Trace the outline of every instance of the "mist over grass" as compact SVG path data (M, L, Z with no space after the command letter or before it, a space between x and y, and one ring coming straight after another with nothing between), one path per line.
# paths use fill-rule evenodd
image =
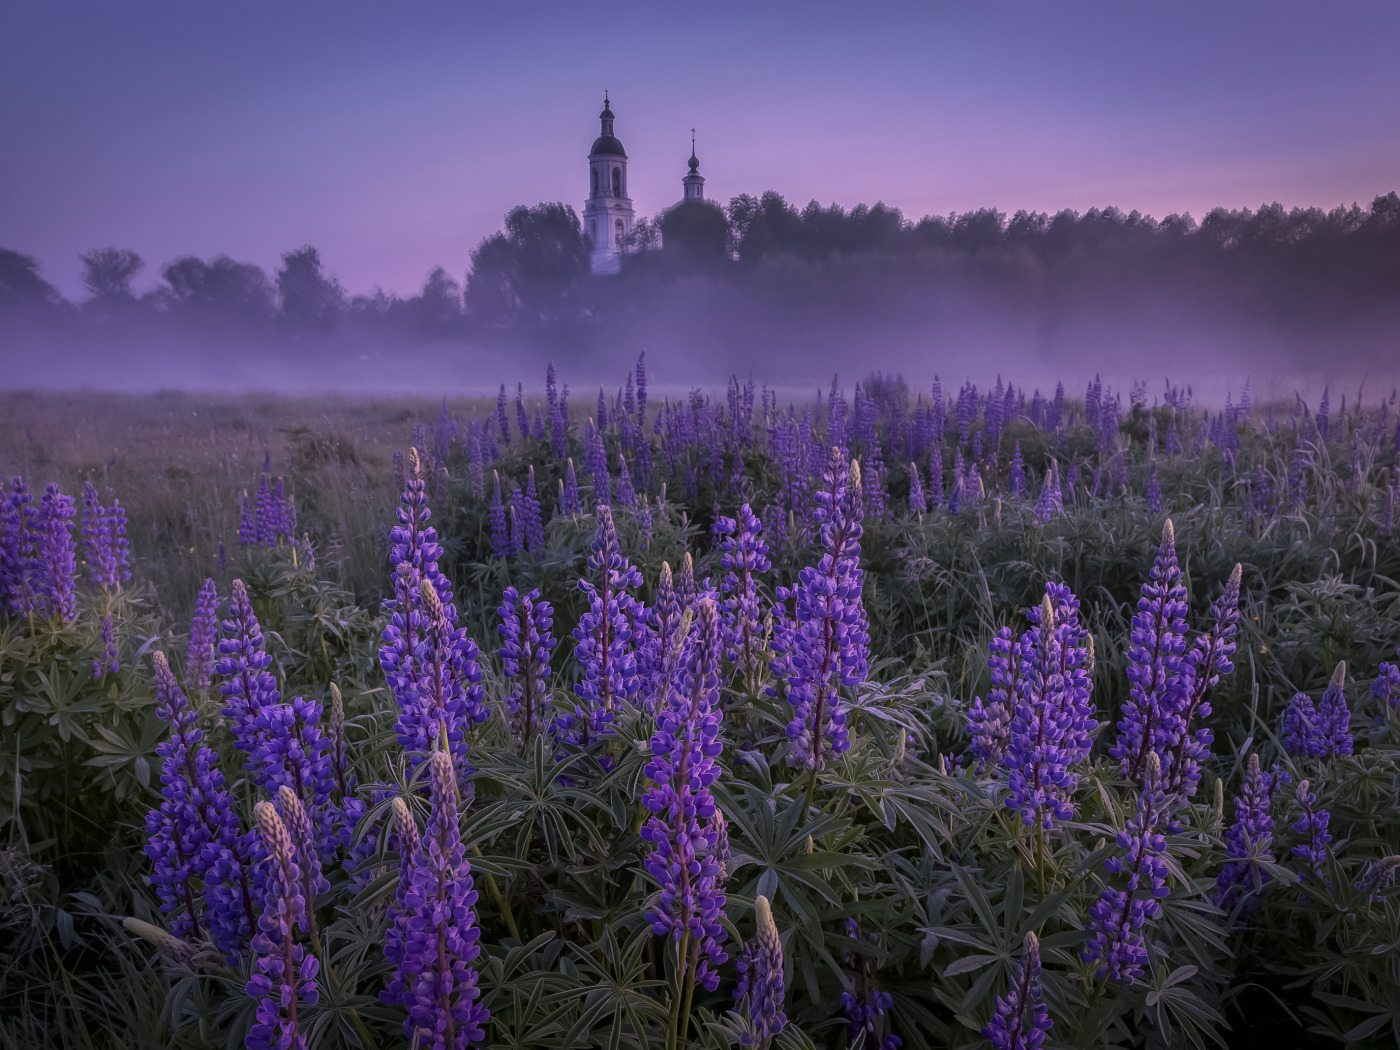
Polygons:
M1214 210L1198 224L1189 216L1151 217L1109 209L1053 214L985 210L911 222L889 207L794 207L772 193L734 198L726 208L700 201L639 222L618 276L597 278L588 272L588 246L572 208L558 203L512 209L502 231L481 241L462 280L436 267L415 297L348 293L313 246L287 251L275 275L230 259L183 256L161 267L162 283L138 298L130 284L146 263L132 252L109 247L84 254L89 299L67 303L44 281L38 260L0 248L0 387L55 389L276 391L295 394L484 394L538 376L551 361L577 390L614 384L640 352L647 351L658 389L717 388L733 373L799 393L877 368L925 389L933 375L991 385L997 373L1029 389L1078 388L1095 373L1120 388L1137 379L1190 375L1199 395L1217 404L1249 380L1257 397L1316 399L1325 385L1388 390L1400 374L1400 200L1392 192L1363 208Z

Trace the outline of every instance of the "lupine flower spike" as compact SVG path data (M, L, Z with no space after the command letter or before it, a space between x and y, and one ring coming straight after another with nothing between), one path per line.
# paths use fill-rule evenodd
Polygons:
M214 665L218 636L218 608L220 600L215 582L212 578L207 578L202 586L196 601L196 609L192 621L185 665L185 684L188 689L201 691L209 688Z
M1136 812L1116 838L1123 855L1110 856L1105 866L1110 875L1127 875L1124 887L1107 886L1091 911L1092 936L1081 957L1087 962L1098 964L1097 976L1131 984L1142 976L1149 960L1143 929L1160 912L1160 900L1168 895L1165 836L1158 830L1166 818L1167 801L1160 786L1160 762L1155 753L1149 751Z
M1186 594L1176 553L1173 524L1170 519L1164 525L1160 547L1132 621L1131 645L1128 652L1129 699L1124 703L1117 744L1109 753L1120 761L1124 776L1140 782L1149 752L1156 752L1162 761L1162 740L1175 740L1177 706L1183 698L1177 681L1181 674L1186 646Z
M1213 898L1215 904L1227 913L1242 905L1245 912L1253 911L1258 906L1263 885L1270 881L1270 876L1259 867L1260 862L1273 862L1273 820L1271 812L1271 799L1274 782L1273 775L1262 772L1257 754L1251 754L1241 793L1235 801L1236 819L1226 836L1226 855L1228 859L1218 876Z
M457 785L452 757L444 750L434 750L430 761L432 809L427 831L401 872L395 917L386 937L385 954L395 968L381 1000L408 1008L403 1033L420 1047L436 1050L461 1050L482 1039L489 1012L481 1003L476 971L470 966L480 952L475 906L478 899L460 835ZM395 806L401 852L412 846L406 807Z
M769 899L761 894L755 902L756 922L755 936L745 945L742 956L737 965L739 980L733 996L741 1028L740 1044L766 1050L786 1026L787 1018L784 1012L785 988L782 944L772 914Z
M696 633L679 680L659 710L646 773L654 785L642 799L651 816L640 832L652 846L645 868L661 889L645 916L656 932L686 949L681 962L687 978L712 992L719 982L718 966L728 958L720 946L726 936L720 920L725 900L716 850L715 804L709 789L720 773L715 758L721 753L718 670L720 653L718 616L713 600L703 599L698 605Z
M307 925L307 906L301 890L302 878L290 833L272 803L264 801L255 806L258 828L266 858L262 863L262 900L257 932L253 938L254 972L246 984L247 995L258 1000L256 1018L245 1039L248 1050L303 1050L308 1045L299 1007L318 1004L318 958L295 942L295 929Z
M1040 989L1041 964L1038 939L1032 931L1025 936L1023 953L1015 968L1007 995L997 996L994 1017L981 1031L996 1050L1037 1050L1044 1045L1046 1033L1054 1026Z

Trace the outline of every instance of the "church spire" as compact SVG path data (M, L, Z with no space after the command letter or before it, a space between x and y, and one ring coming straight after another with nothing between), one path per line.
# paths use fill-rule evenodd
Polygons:
M604 136L614 136L614 130L613 126L615 117L611 109L607 91L605 89L605 98L603 111L600 115L601 123L601 134Z
M682 178L683 188L683 201L703 200L703 192L704 178L699 173L699 162L696 154L695 135L695 129L692 127L692 152L688 162L689 172Z

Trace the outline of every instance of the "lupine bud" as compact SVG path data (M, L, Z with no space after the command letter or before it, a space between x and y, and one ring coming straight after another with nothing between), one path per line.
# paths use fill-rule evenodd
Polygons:
M193 946L161 928L133 917L125 917L122 921L123 927L132 934L150 943L163 953L178 962L187 964L194 958L195 950Z
M741 1044L766 1050L786 1026L787 1018L783 1010L785 995L782 945L767 896L759 895L755 901L756 923L755 937L746 944L738 964L739 982L733 995L741 1027Z

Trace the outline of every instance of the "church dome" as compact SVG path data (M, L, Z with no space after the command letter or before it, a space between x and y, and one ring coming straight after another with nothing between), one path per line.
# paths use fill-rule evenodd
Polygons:
M626 158L626 154L620 141L614 136L610 134L605 134L598 137L593 144L590 153L590 157L597 156L617 156Z

